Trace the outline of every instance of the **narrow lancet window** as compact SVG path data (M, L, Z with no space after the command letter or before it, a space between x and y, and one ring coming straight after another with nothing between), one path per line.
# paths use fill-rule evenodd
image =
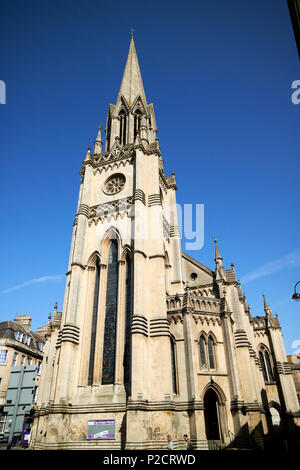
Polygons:
M134 114L134 142L135 140L137 135L140 130L141 123L141 119L142 115L140 110L138 108Z
M214 351L214 347L213 340L210 336L208 339L208 349L209 365L210 369L214 369L215 367Z
M274 378L272 369L269 355L267 351L265 351L265 359L267 367L268 374L269 378L269 381L272 382L274 381Z
M95 268L95 280L94 295L93 306L92 319L91 332L90 355L89 359L88 380L88 385L92 385L93 381L94 369L95 347L96 339L97 319L98 311L99 289L100 277L100 271L99 260L97 260Z
M106 147L106 151L109 151L110 149L111 132L111 117L108 118L106 133L106 140L107 144Z
M126 114L124 110L123 110L119 112L120 130L120 134L119 136L121 146L126 144L126 137L127 127L126 122L127 124Z
M125 335L124 358L124 383L126 391L129 395L130 391L130 377L131 355L131 349L130 345L131 335L131 326L132 304L132 285L131 262L129 256L126 256L126 274L125 297Z
M205 354L206 345L204 337L201 335L199 343L200 353L200 364L201 368L205 368L206 366L206 352Z
M260 362L263 374L264 380L266 382L268 381L268 377L267 375L264 359L263 354L260 350L259 354Z
M170 339L171 353L171 362L172 382L172 390L174 394L177 394L177 385L176 366L176 347L175 342L173 338Z
M117 243L114 239L110 244L108 256L107 277L106 303L105 314L104 340L103 349L102 378L102 384L113 384L115 376L116 343L117 310L118 288L118 247Z

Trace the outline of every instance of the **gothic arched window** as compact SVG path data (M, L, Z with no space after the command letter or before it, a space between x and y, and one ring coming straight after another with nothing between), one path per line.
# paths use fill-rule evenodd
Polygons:
M170 338L171 354L171 363L172 383L172 390L174 394L177 394L178 389L177 387L177 383L176 364L176 345L175 341L173 337Z
M111 130L111 117L109 116L108 118L106 132L106 151L108 151L110 150L110 146Z
M259 357L261 366L264 379L265 382L269 381L268 380L265 364L263 354L260 350L259 355Z
M130 376L131 354L131 350L130 345L131 335L130 328L131 324L132 306L132 278L131 259L127 254L125 262L126 266L125 283L125 335L124 358L124 384L128 394L130 390Z
M208 341L208 349L209 367L211 369L215 369L215 365L214 350L214 344L213 340L211 336L209 336Z
M266 350L265 353L265 359L267 367L268 377L269 375L269 381L272 382L274 381L274 378L272 369L270 359L269 353Z
M263 375L265 383L266 382L274 382L274 376L272 368L270 355L266 347L262 346L261 347L259 353L259 357Z
M112 240L110 244L108 254L107 277L106 299L105 314L104 339L103 350L102 377L102 384L113 384L115 376L116 345L117 308L118 298L118 245L116 240Z
M95 281L94 292L93 305L92 320L91 331L90 354L89 358L88 381L88 385L92 385L93 382L94 370L95 346L96 340L97 318L98 312L99 286L100 280L100 271L99 260L97 259L95 267Z
M206 360L206 351L205 353L206 347L206 343L205 339L203 335L202 336L201 334L199 343L200 355L200 364L201 368L205 368L207 367Z
M127 117L124 109L122 110L121 110L119 114L120 128L120 132L119 136L120 142L121 145L125 145L126 143L127 121Z
M207 338L206 334L202 333L199 340L199 347L200 367L203 369L216 369L215 348L215 342L213 337L210 333Z
M134 141L135 141L137 134L140 130L142 114L140 110L138 109L137 109L134 114Z

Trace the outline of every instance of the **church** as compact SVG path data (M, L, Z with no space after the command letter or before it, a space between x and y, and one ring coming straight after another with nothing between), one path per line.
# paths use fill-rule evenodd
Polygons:
M166 176L161 149L156 135L157 129L153 104L147 103L134 42L132 36L127 60L116 104L109 104L103 143L100 126L93 148L89 147L80 171L80 185L76 217L74 221L62 312L55 310L48 320L43 367L31 438L33 449L116 449L167 449L167 434L172 436L175 449L185 449L184 434L190 437L195 449L215 449L254 446L264 448L268 439L281 433L288 437L300 424L300 410L290 365L287 360L280 324L264 297L264 316L252 317L233 265L228 269L224 266L218 242L214 240L215 269L211 270L182 251L176 204L176 175Z

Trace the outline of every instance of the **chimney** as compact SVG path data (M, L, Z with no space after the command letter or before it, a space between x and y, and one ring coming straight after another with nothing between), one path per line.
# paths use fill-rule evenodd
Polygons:
M30 332L31 326L31 316L29 315L16 315L16 316L13 321L17 324L23 327L26 331Z

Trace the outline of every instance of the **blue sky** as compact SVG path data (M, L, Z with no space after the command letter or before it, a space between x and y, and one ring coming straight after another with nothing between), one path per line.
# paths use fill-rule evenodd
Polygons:
M176 173L177 199L180 204L205 204L205 237L203 249L188 253L214 270L214 236L216 236L226 269L233 261L253 315L263 315L262 291L274 313L278 312L287 353L294 353L293 342L300 339L300 304L291 300L294 285L300 278L299 209L299 124L300 106L291 102L291 83L300 78L299 61L286 2L280 0L222 1L151 2L51 1L12 1L2 5L0 24L0 79L6 83L6 105L0 105L0 148L2 159L1 204L2 221L0 235L1 256L0 285L0 320L12 320L15 314L31 314L33 330L45 324L56 301L62 307L73 220L75 216L79 185L79 171L88 146L93 144L99 124L105 125L108 104L116 101L129 46L131 26L135 28L135 42L148 102L154 104L166 174Z

